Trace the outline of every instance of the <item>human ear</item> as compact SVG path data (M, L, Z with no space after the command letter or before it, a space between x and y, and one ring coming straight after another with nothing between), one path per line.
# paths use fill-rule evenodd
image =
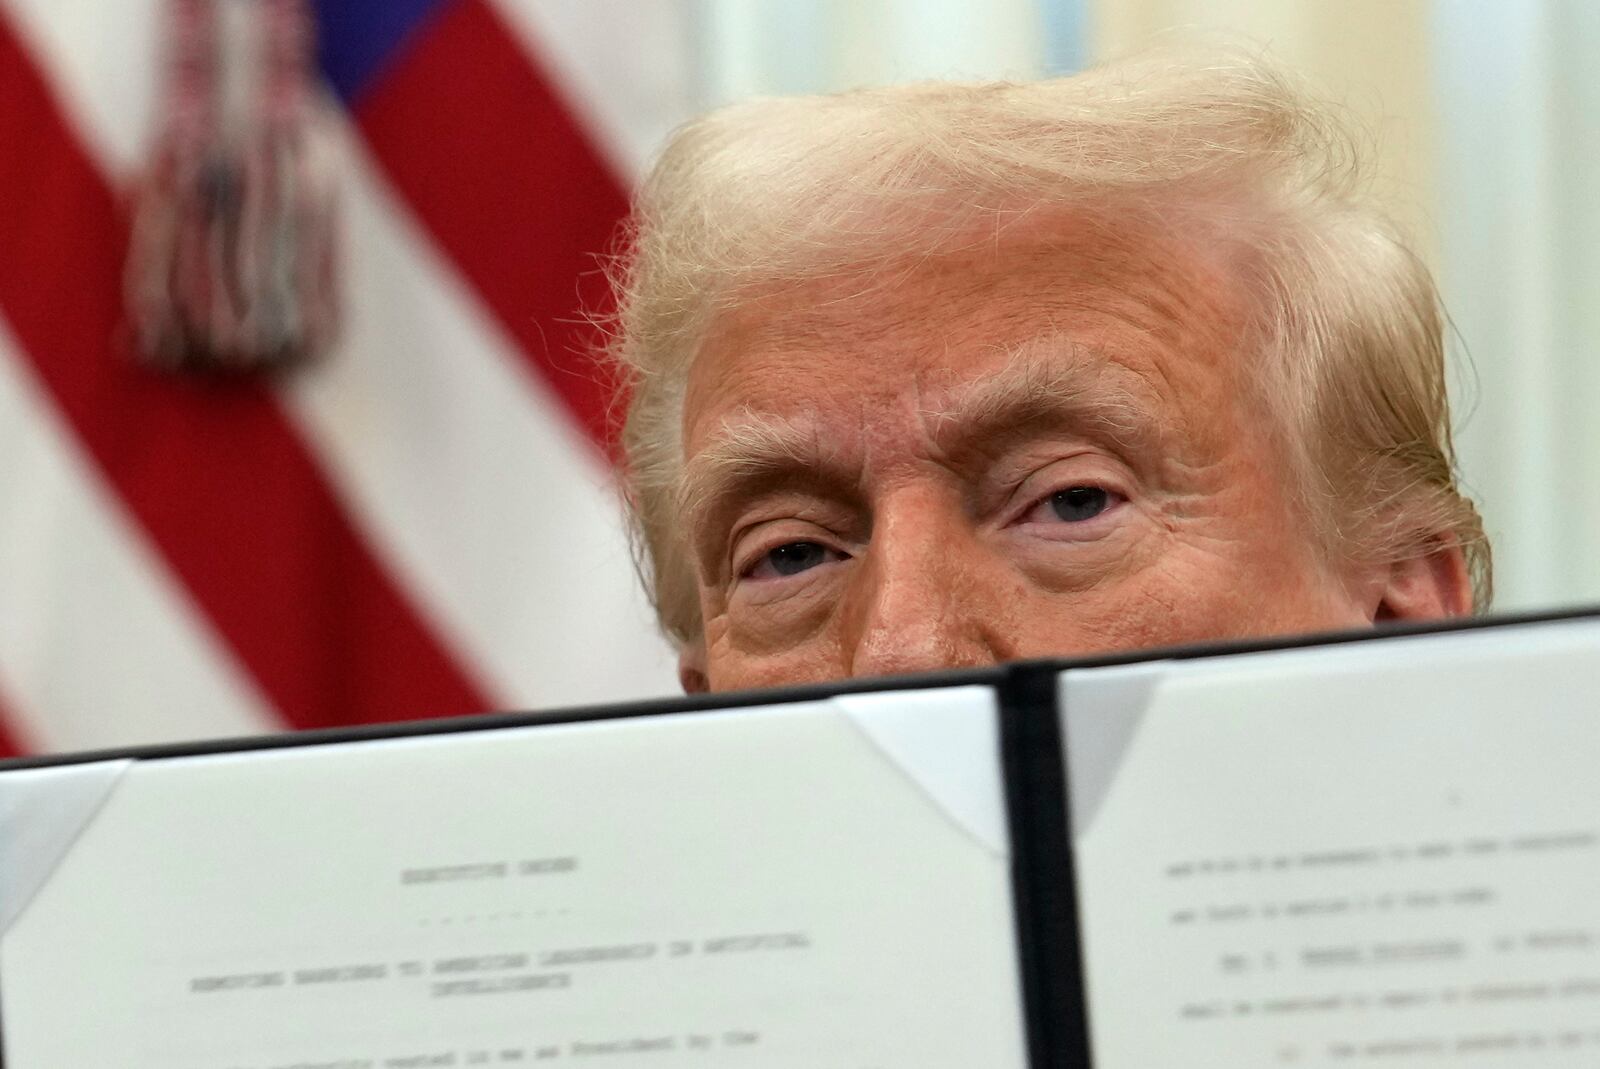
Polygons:
M680 685L686 694L692 695L706 693L710 690L706 662L704 641L697 641L686 645L681 649L679 655L678 674Z
M1470 576L1459 540L1452 535L1441 535L1427 541L1414 554L1389 564L1371 616L1375 624L1390 621L1424 621L1471 614L1473 599Z

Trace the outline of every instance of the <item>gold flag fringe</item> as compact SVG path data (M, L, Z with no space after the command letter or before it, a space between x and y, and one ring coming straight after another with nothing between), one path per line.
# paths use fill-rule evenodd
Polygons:
M166 108L146 172L138 189L126 280L129 313L141 358L163 369L203 371L264 371L291 367L323 353L335 337L338 318L336 266L336 193L333 164L313 67L313 25L304 0L169 0Z

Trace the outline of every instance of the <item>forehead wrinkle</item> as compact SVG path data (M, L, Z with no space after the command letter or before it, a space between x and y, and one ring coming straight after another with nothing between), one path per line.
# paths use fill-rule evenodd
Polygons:
M729 325L743 324L749 332L747 342L782 348L830 340L833 332L845 327L854 343L868 345L894 338L910 327L917 327L946 315L953 305L967 306L983 300L999 262L991 255L977 257L982 266L974 267L974 257L981 249L965 244L943 254L933 251L872 258L798 281L787 279L748 291L741 302L726 310ZM940 279L941 287L936 299L922 292L924 281L930 277Z

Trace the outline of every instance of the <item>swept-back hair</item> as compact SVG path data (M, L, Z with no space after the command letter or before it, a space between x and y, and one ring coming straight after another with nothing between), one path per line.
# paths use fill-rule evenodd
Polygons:
M1096 68L1076 76L1028 84L914 84L827 96L756 100L690 122L671 139L637 198L629 248L613 272L621 301L608 354L624 373L630 401L623 430L624 476L639 567L666 634L681 644L701 638L696 578L679 523L683 402L687 371L715 314L775 286L954 252L1058 209L1144 216L1226 245L1254 306L1247 342L1255 362L1249 379L1274 419L1298 501L1332 561L1398 561L1456 540L1466 553L1477 609L1491 597L1491 556L1476 509L1457 487L1445 378L1440 305L1430 274L1368 192L1356 139L1334 111L1315 103L1282 72L1246 53L1187 55L1167 50Z

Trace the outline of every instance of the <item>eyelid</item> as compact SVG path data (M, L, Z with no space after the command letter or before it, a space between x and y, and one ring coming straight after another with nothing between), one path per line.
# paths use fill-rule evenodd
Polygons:
M759 521L741 526L730 540L729 565L729 576L732 581L742 580L772 551L782 546L795 543L815 543L844 557L852 555L838 538L816 523L791 517L784 517ZM752 534L768 524L773 528L769 533L757 537Z
M729 579L737 578L741 562L753 537L765 537L765 531L770 528L775 539L784 533L780 541L768 544L764 552L786 541L817 541L847 554L852 553L853 535L865 535L863 519L850 503L811 493L799 492L779 492L748 501L729 517L729 526L718 565L728 570Z
M1100 451L1085 450L1061 457L1035 468L1010 490L1002 514L1005 525L1014 524L1053 495L1075 487L1097 487L1105 490L1125 502L1133 499L1133 480L1123 467Z
M1029 522L1028 518L1036 511L1046 506L1055 495L1077 488L1091 488L1100 490L1107 494L1109 500L1102 511L1082 520L1072 521L1059 518L1050 522L1049 526L1084 527L1094 524L1128 501L1127 496L1114 488L1093 481L1083 481L1063 486L1036 499L1019 513L1014 523Z
M849 553L819 539L788 539L770 545L755 556L735 574L735 582L779 582L789 580L802 580L823 565L849 559ZM773 552L782 547L797 544L815 545L822 549L824 554L832 558L823 560L813 567L803 569L791 575L777 574L756 579L754 574L767 565Z
M742 550L754 533L764 527L796 520L792 515L765 515L758 510L743 517L731 527L726 541L723 563L727 568L729 579L736 580L741 578L757 558L781 542L769 545L758 553L750 554L751 559L741 562L741 558L747 555Z

